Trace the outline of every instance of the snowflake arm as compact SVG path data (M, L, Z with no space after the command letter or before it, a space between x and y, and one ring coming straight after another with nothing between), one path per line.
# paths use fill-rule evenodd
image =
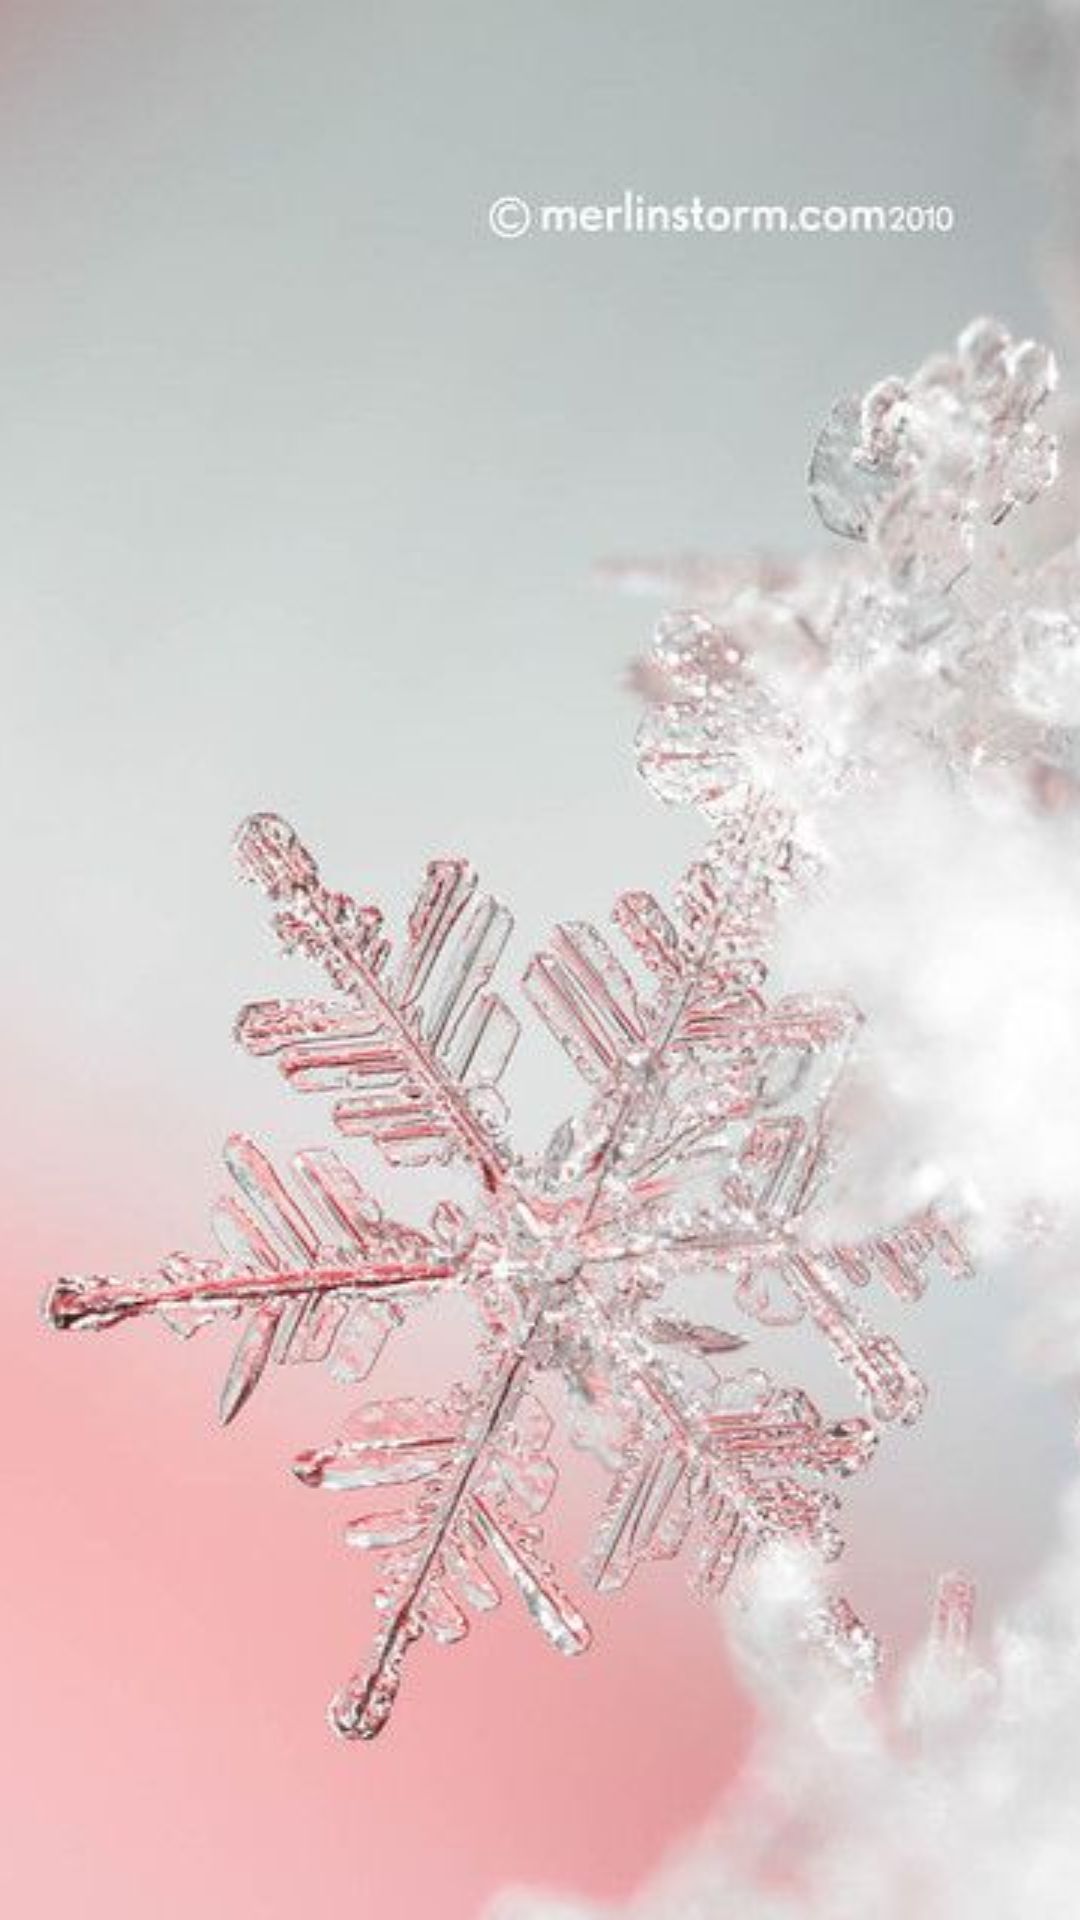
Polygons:
M185 1338L218 1319L244 1318L244 1329L221 1392L221 1421L233 1420L259 1384L267 1365L333 1360L342 1377L358 1380L369 1372L406 1304L457 1281L457 1263L435 1237L388 1220L334 1153L307 1151L295 1159L295 1193L291 1193L266 1156L245 1136L233 1136L224 1155L234 1185L217 1207L214 1225L224 1258L199 1261L181 1253L170 1256L154 1275L129 1283L98 1277L61 1279L46 1300L46 1317L53 1328L99 1330L152 1314Z
M343 1091L333 1117L342 1132L371 1138L392 1164L412 1165L461 1157L473 1165L489 1188L497 1187L508 1167L497 1133L503 1110L496 1088L518 1037L518 1022L503 1000L486 988L513 926L507 910L475 891L475 879L464 861L433 861L410 915L406 944L396 975L391 975L381 912L325 887L313 858L290 826L276 815L262 814L247 821L237 840L241 870L278 905L274 927L285 951L300 950L320 964L345 1002L265 1002L245 1008L236 1027L240 1043L254 1054L281 1053L281 1071L298 1090Z
M345 1738L371 1739L382 1730L395 1703L409 1647L423 1635L449 1645L468 1632L468 1609L485 1611L499 1603L498 1574L514 1585L534 1621L555 1649L569 1656L584 1651L591 1637L585 1620L558 1586L538 1546L535 1519L549 1501L557 1476L546 1450L551 1421L544 1408L525 1391L531 1361L527 1343L495 1358L474 1394L460 1389L445 1403L396 1402L368 1409L360 1433L330 1448L300 1456L294 1470L306 1485L338 1491L417 1479L423 1482L419 1497L400 1513L381 1513L350 1523L345 1536L351 1545L388 1554L375 1605L386 1617L367 1664L346 1683L330 1705L331 1726Z

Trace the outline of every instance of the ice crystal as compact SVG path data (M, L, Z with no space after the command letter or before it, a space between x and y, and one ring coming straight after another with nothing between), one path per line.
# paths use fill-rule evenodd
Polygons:
M518 1035L518 1018L491 984L512 924L459 859L430 864L395 962L379 909L330 890L293 829L271 814L251 818L238 837L241 870L270 897L279 942L323 970L328 997L250 1004L239 1017L237 1037L251 1055L274 1058L294 1090L331 1096L338 1132L370 1143L394 1166L458 1163L473 1174L474 1206L444 1199L423 1228L387 1218L343 1155L325 1148L299 1154L287 1175L243 1136L225 1149L231 1186L215 1217L218 1258L175 1256L132 1284L98 1277L61 1280L48 1300L53 1326L99 1328L154 1314L181 1335L226 1318L242 1325L220 1400L223 1420L235 1417L273 1364L329 1362L340 1378L364 1379L399 1324L446 1290L468 1299L480 1328L475 1373L437 1399L374 1399L294 1466L304 1485L364 1496L346 1528L349 1543L381 1556L374 1649L331 1706L332 1725L344 1736L373 1737L391 1714L408 1650L421 1636L452 1643L509 1588L558 1652L582 1652L590 1630L551 1570L539 1525L557 1482L545 1379L561 1378L575 1410L572 1437L608 1465L612 1481L587 1564L598 1590L620 1589L642 1562L686 1552L698 1590L715 1595L766 1547L789 1540L837 1554L837 1480L867 1465L880 1425L917 1417L925 1388L893 1340L875 1329L858 1298L878 1286L915 1301L935 1268L962 1275L966 1258L947 1222L926 1211L858 1244L830 1244L815 1235L815 1207L830 1167L831 1110L858 1019L850 1005L824 997L765 997L766 957L776 907L799 873L790 818L760 794L718 813L706 853L683 879L670 914L649 893L624 894L613 911L621 947L589 925L564 925L524 973L524 994L582 1076L587 1098L538 1158L512 1151L499 1084ZM844 1369L864 1408L824 1414L799 1385L776 1380L757 1360L771 1328L804 1321ZM857 1667L873 1664L874 1641L842 1601L822 1619ZM695 1277L714 1305L692 1313L684 1289Z
M1058 463L1057 439L1040 422L1057 377L1052 354L1034 341L1015 341L998 323L980 319L963 331L952 353L935 355L906 380L891 377L837 404L820 433L810 464L810 493L824 525L845 542L795 563L674 564L652 571L651 584L692 597L698 611L664 618L651 660L634 675L647 703L641 742L642 768L665 799L693 801L709 815L750 784L775 792L819 825L838 796L879 784L904 766L935 761L956 778L1008 777L1046 807L1073 798L1080 766L1080 637L1076 545L1037 559L1013 531L1014 509L1030 506L1054 485ZM615 570L624 584L650 585L650 570L639 564Z
M833 1229L848 1233L928 1200L962 1205L984 1249L997 1255L1031 1205L1075 1217L1077 1041L1073 1008L1080 922L1073 829L1080 797L1080 555L1075 536L1075 454L1058 485L1060 409L1048 409L1057 371L1048 349L981 319L907 378L890 377L836 404L818 437L808 468L811 498L834 540L800 559L619 565L621 583L694 603L660 619L652 654L632 674L645 706L639 734L640 769L661 798L716 818L749 791L762 788L791 808L819 861L818 881L784 920L774 962L782 979L841 981L868 1021L848 1105L859 1108Z

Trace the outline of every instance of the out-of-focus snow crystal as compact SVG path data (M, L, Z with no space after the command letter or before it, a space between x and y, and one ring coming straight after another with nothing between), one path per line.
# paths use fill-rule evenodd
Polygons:
M1056 437L1043 423L1057 375L1048 350L981 319L907 379L891 377L834 407L811 454L809 491L833 541L801 560L679 565L617 569L624 583L694 596L694 609L663 615L651 655L632 676L645 702L638 747L642 772L663 801L694 805L711 821L749 792L764 790L790 809L819 871L781 927L779 973L814 987L840 980L869 1022L847 1095L850 1144L833 1230L848 1232L931 1199L960 1205L983 1246L996 1253L1032 1204L1077 1218L1075 1167L1080 1158L1075 977L1080 958L1080 877L1073 838L1080 784L1080 561L1075 537L1045 506L1058 472Z
M652 1884L618 1910L536 1894L503 1897L487 1920L875 1920L1075 1920L1080 1867L1076 1813L1080 1768L1076 1729L1080 1701L1080 1512L1073 1493L1060 1546L1024 1601L978 1645L972 1642L974 1591L965 1576L949 1573L939 1582L929 1636L892 1689L860 1693L802 1626L814 1588L813 1576L780 1560L762 1565L752 1605L738 1618L747 1677L763 1714L755 1752L714 1827L682 1850Z
M1075 547L1035 560L1014 531L1014 509L1030 506L1053 485L1057 470L1057 441L1041 423L1041 410L1056 384L1055 364L1048 350L983 319L966 328L952 353L934 356L909 379L890 378L835 407L813 450L808 484L821 519L844 543L793 564L709 568L696 562L684 580L676 563L660 575L666 592L688 590L700 610L662 621L651 661L635 674L648 703L641 736L642 769L664 799L694 801L709 815L746 786L765 787L818 824L839 795L887 780L902 765L933 760L956 778L979 779L992 769L1048 807L1071 799L1080 765L1080 635ZM648 570L638 567L620 575L640 585Z
M560 1377L576 1409L573 1437L611 1468L611 1489L593 1538L588 1571L598 1590L620 1589L643 1562L683 1554L699 1591L716 1595L767 1546L793 1541L831 1559L839 1550L836 1482L867 1465L880 1427L917 1418L924 1385L893 1340L876 1329L867 1306L878 1289L915 1302L935 1270L962 1276L967 1260L948 1223L927 1210L854 1244L823 1241L814 1223L830 1167L830 1117L858 1016L836 998L767 996L765 959L777 906L799 874L791 821L759 793L713 813L713 836L667 910L646 892L621 897L610 937L587 925L564 925L525 971L525 996L581 1073L585 1102L535 1161L513 1152L500 1085L519 1021L492 982L511 924L458 859L432 862L395 957L379 910L328 888L293 829L270 814L250 819L238 838L241 868L272 900L279 941L326 976L326 998L254 1003L241 1013L237 1037L250 1054L274 1059L295 1091L330 1096L338 1132L369 1144L395 1166L456 1163L473 1173L474 1204L443 1201L423 1228L387 1218L347 1155L320 1147L283 1169L243 1136L225 1149L231 1184L215 1218L216 1258L173 1257L134 1283L94 1277L60 1281L47 1307L56 1328L102 1328L152 1314L183 1335L224 1319L241 1325L222 1393L221 1417L233 1419L274 1364L328 1362L340 1378L363 1379L401 1323L448 1290L472 1302L479 1331L475 1372L434 1399L373 1399L294 1466L303 1485L350 1494L347 1541L382 1557L371 1656L334 1700L331 1722L343 1736L373 1737L391 1713L409 1647L423 1636L448 1644L511 1589L556 1651L578 1654L590 1630L548 1564L540 1524L556 1483L545 1382ZM768 1368L770 1332L803 1321L838 1362L856 1403L828 1411ZM873 1637L837 1599L820 1616L819 1629L861 1669L874 1662ZM672 661L679 674L715 678L708 636ZM688 1310L684 1287L704 1280L709 1307Z

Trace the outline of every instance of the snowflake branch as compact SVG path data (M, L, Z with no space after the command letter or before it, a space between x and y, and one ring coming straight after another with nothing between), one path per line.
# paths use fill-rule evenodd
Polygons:
M404 987L395 992L381 977L388 947L377 935L382 916L325 887L314 859L287 822L266 813L248 819L237 838L238 856L243 872L273 900L290 903L275 923L284 947L299 945L323 966L336 987L376 1016L408 1078L401 1106L378 1115L370 1129L383 1145L414 1142L432 1134L415 1091L422 1088L456 1145L475 1166L489 1191L497 1190L509 1171L510 1159L478 1117L464 1084L498 1013L504 1016L498 1062L490 1081L498 1079L518 1028L500 1000L477 1001L510 929L507 915L495 927L496 908L482 909L478 924L465 929L463 952L454 956L455 972L430 1034L420 1030L416 1004L472 890L465 867L456 864L448 887L437 863L429 871L429 888L415 910ZM463 1037L464 1059L454 1072L445 1062L444 1048L456 1040L469 1013L474 1027Z
M62 1277L47 1295L43 1311L48 1324L58 1331L103 1329L154 1311L188 1305L214 1310L330 1295L383 1300L418 1290L433 1290L454 1283L460 1274L457 1263L433 1260L415 1263L390 1263L366 1272L353 1267L320 1267L273 1275L224 1275L175 1286L153 1279L123 1283L110 1277Z

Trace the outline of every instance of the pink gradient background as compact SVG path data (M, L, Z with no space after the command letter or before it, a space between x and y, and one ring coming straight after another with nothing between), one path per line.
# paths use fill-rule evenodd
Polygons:
M428 853L461 849L520 914L518 965L558 916L602 914L620 886L669 885L700 836L637 791L618 682L653 613L590 586L591 561L615 550L807 541L802 475L813 426L838 391L923 356L982 305L1024 329L1040 322L1027 266L1035 200L1022 168L1023 115L990 50L1002 3L687 0L677 24L650 0L369 7L342 0L76 0L0 8L0 613L5 851L2 1383L2 1912L39 1920L369 1914L384 1920L470 1920L504 1882L535 1881L613 1895L629 1888L715 1800L749 1737L718 1627L669 1568L646 1574L622 1603L591 1606L598 1646L583 1662L559 1662L509 1605L462 1649L420 1656L393 1729L370 1751L335 1744L321 1708L370 1631L367 1571L338 1544L343 1510L292 1482L291 1453L331 1437L342 1398L317 1379L276 1376L228 1434L212 1418L223 1348L146 1327L95 1338L46 1337L36 1301L56 1272L139 1269L176 1245L204 1246L221 1138L240 1125L272 1144L322 1138L325 1119L229 1050L229 1020L243 998L299 979L274 967L256 904L229 877L228 835L252 806L289 810L340 878L399 908ZM923 1430L853 1493L850 1589L866 1614L904 1639L943 1560L969 1564L990 1604L1013 1590L1047 1539L1069 1435L1056 1407L1023 1396L1007 1366L1008 1313L986 1292L935 1299L905 1337L941 1391ZM569 199L630 186L661 196L955 201L958 233L919 246L764 244L722 256L703 246L499 247L482 216L498 193ZM534 1142L577 1095L541 1040L527 1044L510 1089ZM575 1478L567 1494L574 1532L596 1490ZM821 111L842 74L851 111Z

